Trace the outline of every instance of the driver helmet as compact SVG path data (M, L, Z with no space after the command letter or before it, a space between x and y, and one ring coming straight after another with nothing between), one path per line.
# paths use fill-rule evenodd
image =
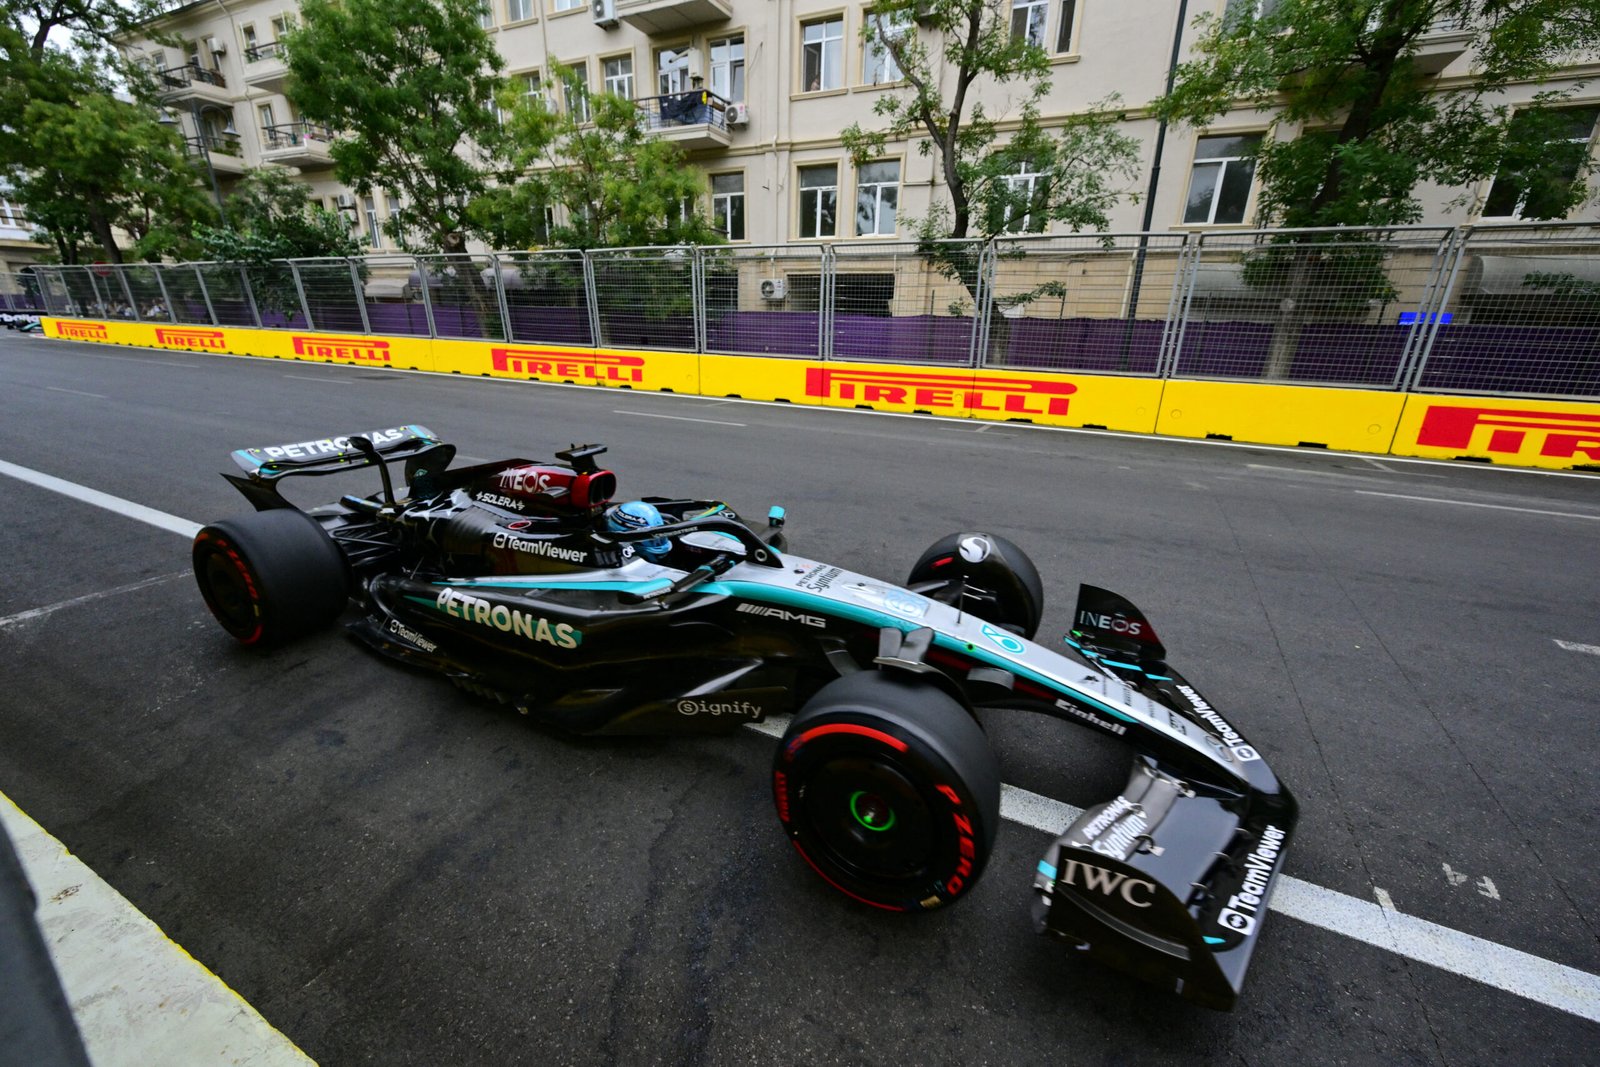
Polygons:
M656 506L641 500L633 500L611 506L604 512L605 528L611 532L625 532L663 526L665 521ZM670 540L664 536L641 541L630 542L649 560L658 561L664 557L670 548Z

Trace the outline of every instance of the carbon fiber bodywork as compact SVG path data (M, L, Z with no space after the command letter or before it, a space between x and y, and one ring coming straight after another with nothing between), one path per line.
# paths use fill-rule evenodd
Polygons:
M1296 819L1296 802L1238 730L1170 665L1149 621L1128 601L1104 590L1083 586L1067 641L1058 652L961 608L962 588L946 582L908 588L787 552L777 516L759 533L721 502L651 497L670 525L631 533L606 533L598 519L616 479L596 466L597 445L571 449L549 466L520 458L451 471L453 448L414 425L371 435L234 453L243 475L229 478L260 509L291 506L277 491L280 478L375 466L385 473L383 496L352 497L308 511L342 550L362 614L350 632L383 655L441 673L466 688L579 734L724 732L798 709L827 682L854 671L885 670L921 677L970 709L1038 712L1115 737L1135 753L1130 779L1121 794L1087 810L1053 842L1033 873L1035 927L1099 959L1211 1007L1227 1009L1236 1001ZM646 560L633 543L666 534L673 548L660 563ZM406 491L396 494L386 469L404 463ZM974 534L973 552L984 553L984 534Z

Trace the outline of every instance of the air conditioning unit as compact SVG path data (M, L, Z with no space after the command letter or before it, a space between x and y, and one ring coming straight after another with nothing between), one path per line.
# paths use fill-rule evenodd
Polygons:
M353 210L356 205L355 199L353 195L348 193L341 193L336 196L336 204L339 209L344 210Z
M615 7L616 0L592 0L592 5L593 20L596 25L607 28L615 27L618 23Z
M916 22L925 24L931 22L937 17L938 13L937 9L933 3L919 3L915 10L913 17Z
M729 127L740 127L747 126L749 122L749 107L747 103L728 103L726 110L726 122Z
M227 46L225 42L220 41L214 37L209 37L207 40L207 46L212 54L218 56L222 56L227 54Z
M787 288L786 280L782 278L773 278L760 281L760 295L765 300L775 302L785 300Z

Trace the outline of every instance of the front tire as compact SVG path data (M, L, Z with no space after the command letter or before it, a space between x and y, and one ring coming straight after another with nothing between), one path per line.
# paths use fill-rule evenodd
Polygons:
M1002 536L980 532L963 532L945 536L926 549L914 564L906 584L916 592L941 601L1032 640L1042 619L1044 599L1042 582L1035 564L1021 548Z
M209 524L197 534L191 551L195 577L208 608L225 630L243 645L265 647L296 639L330 625L343 611L349 597L349 579L342 553L316 521L298 510L276 509Z
M965 894L978 879L992 849L999 820L999 773L997 761L976 721L953 697L924 682L881 671L863 671L836 679L819 690L792 721L775 755L773 781L775 802L786 833L804 860L834 889L872 907L901 912L930 910L950 903Z

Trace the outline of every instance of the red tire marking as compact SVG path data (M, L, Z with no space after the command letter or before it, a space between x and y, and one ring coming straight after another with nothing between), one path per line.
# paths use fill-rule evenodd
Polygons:
M798 841L791 840L793 845L808 865L825 881L836 890L853 899L876 908L896 912L904 912L910 910L904 906L884 904L864 897L840 885L827 875L808 855Z

